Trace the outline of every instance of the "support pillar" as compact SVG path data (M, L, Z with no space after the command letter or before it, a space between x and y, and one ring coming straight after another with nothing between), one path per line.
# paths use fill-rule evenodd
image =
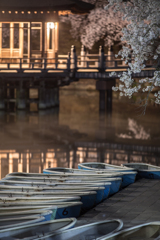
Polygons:
M106 109L107 113L111 114L112 112L112 89L109 89L105 92L107 93L106 102Z
M106 106L104 105L106 105L105 102L106 104L105 96L106 98L105 94L105 90L99 90L99 112L101 113L105 113Z
M4 88L1 87L0 90L0 110L4 110L5 108L4 94Z
M25 89L23 87L23 83L21 80L19 88L17 92L18 92L17 97L18 98L17 101L17 109L20 110L25 110L26 108L26 102Z
M42 110L46 109L46 95L45 97L46 90L45 92L46 88L45 90L45 84L43 80L40 84L39 91L39 100L38 107L41 111Z
M96 88L99 92L99 110L101 113L105 113L106 111L110 113L112 112L112 86L115 86L115 79L108 79L104 80L100 80L96 82ZM107 97L106 95L107 92Z
M55 100L55 93L54 89L51 89L51 107L54 107L56 105Z
M10 86L9 93L9 99L10 97L9 105L9 109L13 111L14 111L15 107L15 90L13 86Z
M49 88L46 88L45 92L46 98L46 107L49 108L51 107L51 92Z

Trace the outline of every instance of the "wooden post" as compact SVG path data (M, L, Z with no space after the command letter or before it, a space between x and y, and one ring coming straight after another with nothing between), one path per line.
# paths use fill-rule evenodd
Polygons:
M31 24L32 24L30 21L29 27L30 25L29 30L29 38L30 36L29 42L30 48L29 51L30 49L29 54L29 58L32 58L32 37ZM31 60L30 61L31 63Z
M71 68L70 63L71 65L71 60L70 53L68 53L67 63L67 67L68 73L70 70L70 66Z
M112 112L112 89L107 89L106 93L107 91L106 104L106 108L107 114L111 114Z
M105 90L99 90L99 111L100 113L104 113L105 111Z
M101 46L99 48L99 72L104 72L105 70L105 59L104 52L104 48L105 47Z
M26 101L25 90L24 89L22 79L19 83L19 87L18 96L16 97L18 97L17 101L18 99L17 109L20 110L25 110L26 108Z
M4 102L5 96L5 88L3 80L0 79L0 87L1 85L0 90L0 110L4 110L5 108L5 100Z
M2 47L2 22L0 22L0 59L2 57L1 53ZM0 60L0 62L1 62L1 61Z
M11 59L13 55L14 41L14 24L12 21L10 24L10 57ZM12 58L11 61L12 63Z
M45 56L45 23L43 20L42 25L42 58L46 57Z
M77 67L77 62L76 49L74 45L72 45L71 48L71 69L75 71L76 71Z
M23 58L23 23L20 23L19 36L19 46L20 50L19 54L19 58Z
M82 67L86 67L87 63L86 65L86 49L84 45L82 45L81 48L81 55L80 53L81 57L81 65Z

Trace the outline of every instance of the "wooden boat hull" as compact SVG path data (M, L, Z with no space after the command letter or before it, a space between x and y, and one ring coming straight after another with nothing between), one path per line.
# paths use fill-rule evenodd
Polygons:
M99 240L110 240L131 239L135 240L138 239L153 239L158 240L160 236L160 222L151 222L149 223L143 224L126 229L118 232L106 237L103 237Z
M28 207L32 207L33 209L34 205L36 208L41 208L41 209L53 206L56 206L57 208L57 210L56 214L55 219L65 218L74 217L76 218L79 217L81 210L82 202L53 202L55 203L47 202L38 202L40 203L32 202L11 202L9 203L0 203L0 210L5 208L12 207L23 207L25 206L29 208L27 209L31 209Z
M69 230L63 231L56 234L54 234L54 233L47 236L41 238L37 238L37 240L39 239L44 240L44 239L47 240L81 240L83 235L83 239L93 239L100 240L102 236L106 236L111 234L121 229L123 225L123 223L121 220L117 219L114 220L107 220L99 222L89 224L78 227L73 228Z
M67 229L73 228L76 222L76 219L74 218L68 218L70 219L65 219L46 221L41 223L28 225L21 227L10 228L2 230L0 230L0 240L4 240L5 238L12 239L18 239L27 238L27 240L32 240L39 236L49 235L50 234L54 232L57 233L55 232L63 231Z
M127 164L122 164L127 167L133 168L133 170L138 172L137 176L138 180L140 178L155 179L160 179L160 167L149 164L139 163L131 163Z

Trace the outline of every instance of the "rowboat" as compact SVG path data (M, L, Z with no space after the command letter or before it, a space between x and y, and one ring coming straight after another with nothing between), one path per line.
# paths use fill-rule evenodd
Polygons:
M0 240L9 239L21 239L25 238L28 240L32 240L41 236L49 235L54 232L54 233L62 231L74 227L76 220L75 218L68 218L64 219L47 221L39 223L31 224L19 227L11 228L0 230Z
M137 172L132 170L132 171L127 172L129 171L124 172L120 171L112 171L112 173L110 173L106 170L102 169L101 171L96 171L96 170L94 167L93 169L89 171L88 170L86 174L89 176L93 174L100 176L98 177L105 177L109 178L114 177L122 177L122 182L121 187L123 188L135 182ZM54 173L55 175L60 174L58 175L63 174L65 176L69 176L70 174L73 178L73 176L77 176L77 174L81 174L81 178L84 174L85 175L86 170L75 169L65 168L49 168L42 171L45 173L52 174ZM103 175L104 173L104 176Z
M78 164L78 169L86 170L95 171L99 170L107 173L119 172L123 174L122 179L122 183L121 187L123 188L135 182L136 177L137 173L138 172L133 170L135 169L131 168L128 168L124 166L119 166L103 163L95 162L92 162L88 163L84 163Z
M108 177L106 178L113 177L118 177L122 176L121 172L115 172L109 173L102 171L95 171L95 169L92 170L94 171L88 171L87 174L85 170L84 170L69 168L65 168L58 167L54 168L48 168L43 170L43 174L51 174L58 177L58 176L65 177L63 176L70 177L77 177L77 176L81 178L82 178L82 176L90 177L91 175L95 175L100 177ZM105 176L104 175L105 173Z
M102 236L106 236L105 237L121 229L123 225L123 223L121 220L117 219L113 220L107 220L89 224L63 231L56 234L57 233L49 234L51 235L46 235L42 237L36 238L36 240L75 240L90 239L94 240L93 239L100 240Z
M94 170L92 173L91 171L87 173L84 171L78 169L62 168L51 168L43 170L43 174L39 173L32 173L16 172L10 173L5 176L8 177L12 177L10 176L19 177L30 177L50 179L51 178L55 180L64 180L67 178L78 178L82 179L82 177L85 178L102 178L117 177L121 177L122 174L119 172L115 172L108 174L101 173L101 171L97 171L95 174ZM57 169L57 171L54 171L54 169ZM51 169L53 170L48 170ZM77 174L72 174L75 173ZM45 173L46 172L48 173Z
M65 186L60 185L54 186L44 185L44 186L40 184L41 185L39 185L35 183L25 182L17 181L5 180L1 180L0 183L1 184L19 187L21 187L22 191L25 191L25 187L27 187L27 191L30 191L28 190L30 186L30 185L35 186L35 188L29 190L38 191L42 191L42 188L38 187L41 186L43 187L43 191L61 190L64 191L70 190L71 191L92 191L92 190L97 192L96 199L96 204L100 203L104 198L106 198L109 193L108 189L110 186L110 184L107 184L106 187L99 187L98 184L92 185L94 184L84 185L76 185L72 186L69 184ZM1 188L2 185L0 185L0 191L5 188ZM105 184L100 184L100 186L103 185ZM105 191L105 196L104 194Z
M79 201L82 199L78 196L74 196L66 197L68 196L62 197L64 196L52 197L45 197L47 196L39 197L36 196L32 197L1 197L0 195L0 203L2 202L6 203L11 202L25 202L27 203L29 201L33 202L37 202L37 204L40 202L44 202L42 203L48 202L52 202L50 203L54 204L54 202L66 202L70 201L69 202Z
M51 205L44 206L40 205L36 206L37 205L30 206L30 205L28 206L6 206L8 207L3 206L1 207L0 205L0 216L3 217L3 216L7 218L7 216L14 216L14 213L19 214L23 216L23 212L25 217L27 213L27 216L29 213L33 214L42 212L42 216L46 217L43 214L43 212L47 211L51 211L52 212L51 217L51 219L47 218L45 219L48 220L54 220L56 216L57 208L57 206Z
M28 216L34 216L38 217L42 216L46 219L44 220L47 221L52 220L55 218L55 214L54 213L54 218L53 217L52 211L47 209L37 209L33 210L12 212L0 213L0 219L9 219L20 218Z
M155 179L160 179L160 167L144 163L125 163L127 164L122 164L126 167L132 168L132 169L137 171L138 172L137 177L140 178Z
M45 220L45 219L42 215L41 217L39 216L24 216L26 217L15 218L9 219L11 218L5 219L0 219L0 230L8 228L12 228L20 226L24 226L25 225L37 223L44 222Z
M37 182L45 182L47 184L54 183L52 184L59 183L86 183L84 184L92 183L90 184L97 183L102 183L109 182L111 183L110 188L109 195L113 195L115 193L119 191L121 185L122 179L122 178L118 177L120 178L91 178L77 178L79 179L74 178L56 179L49 178L31 177L23 177L23 182L24 181L33 181L33 180ZM2 179L3 180L7 180L12 179L12 176L9 176ZM13 178L16 179L22 179L22 177L18 176L17 176Z
M158 221L156 222L152 222L139 225L123 230L113 234L109 236L100 238L100 240L119 240L123 239L128 240L130 239L135 240L140 240L138 239L144 240L148 239L153 240L160 239L160 222Z
M29 207L34 207L42 209L45 208L53 206L56 206L57 208L56 216L55 219L57 219L69 217L75 217L75 218L79 217L81 210L82 202L59 202L53 201L55 202L47 201L49 202L45 201L46 202L39 201L38 203L35 201L30 201L26 202L7 202L9 203L0 202L0 212L2 212L1 208L2 209L5 209L3 208L10 210L7 208L16 207L28 207L28 209L33 209Z
M122 172L120 171L124 172L133 171L133 169L132 168L128 168L124 166L118 166L110 164L97 162L86 162L78 164L78 169L85 170L94 170L92 169L101 170L107 170L107 171L112 173L113 171L116 172Z
M33 177L28 177L14 176L14 179L13 176L7 176L1 180L22 180L26 182L27 181L34 182L32 181L38 182L42 182L47 184L50 183L48 184L54 183L52 184L61 183L86 183L84 184L93 183L102 183L109 182L111 183L110 188L110 190L109 195L113 195L115 193L119 191L121 185L122 179L122 178L102 178L82 178L80 179L79 177L78 179L74 178L67 178L63 179L53 178ZM42 175L43 177L43 174Z
M92 208L96 205L96 197L97 193L96 191L84 192L49 192L28 192L30 193L23 192L9 191L11 192L5 191L0 191L0 197L6 197L10 198L11 197L15 198L20 197L28 197L26 198L34 197L43 198L44 196L46 197L50 197L55 196L53 197L63 196L64 198L67 196L73 195L80 196L81 198L81 202L83 203L82 207L82 211L84 212Z

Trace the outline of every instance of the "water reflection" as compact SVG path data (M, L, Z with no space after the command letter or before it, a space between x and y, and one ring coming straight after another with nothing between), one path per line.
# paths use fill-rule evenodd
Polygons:
M53 167L73 167L77 168L78 164L85 161L91 162L92 161L105 162L119 165L125 162L143 162L160 165L160 144L159 140L160 132L160 126L159 122L160 112L158 109L149 109L145 116L138 118L136 114L135 107L126 103L118 101L113 101L113 110L112 117L103 115L99 116L98 105L98 93L95 91L91 92L83 91L69 91L65 90L60 92L60 109L55 109L34 113L18 112L6 113L0 112L0 178L2 178L8 173L19 171L40 173L44 168Z
M149 131L148 129L148 132L144 130L143 126L137 124L137 122L133 119L128 118L128 125L127 129L126 129L128 133L125 133L117 134L117 137L122 138L128 139L126 138L133 139L131 138L138 139L149 139L150 137L150 133L148 133Z

